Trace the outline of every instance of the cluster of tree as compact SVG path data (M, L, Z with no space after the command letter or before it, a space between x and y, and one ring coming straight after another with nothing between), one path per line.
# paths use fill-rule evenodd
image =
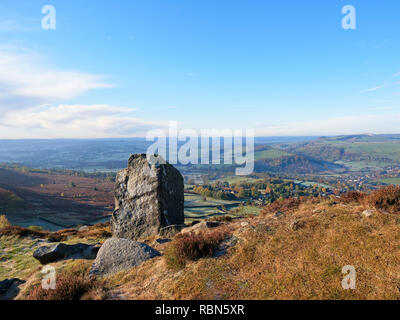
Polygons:
M326 161L319 160L304 156L300 155L290 155L288 156L283 156L279 158L271 159L265 159L259 160L255 162L255 170L259 172L264 171L274 173L282 172L297 173L305 174L314 173L325 171L337 168L340 168L340 166Z
M223 190L234 193L238 199L249 200L250 202L253 200L260 200L265 203L271 203L277 200L281 200L294 197L298 198L305 197L315 197L324 195L328 192L327 188L316 183L311 185L306 185L289 180L285 180L278 178L271 177L265 179L253 181L246 181L230 184L224 180L224 182L218 181L211 185L196 187L195 192L212 197L213 197L212 192Z
M200 194L204 197L206 198L208 197L223 200L236 200L237 198L235 195L229 192L225 192L221 190L217 190L211 186L209 185L205 185L201 186L196 186L193 188L193 192Z

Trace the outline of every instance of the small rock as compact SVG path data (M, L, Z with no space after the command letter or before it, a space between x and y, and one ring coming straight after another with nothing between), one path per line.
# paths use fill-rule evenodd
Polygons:
M181 231L181 233L195 232L199 232L200 230L204 230L218 227L223 224L221 222L213 221L203 221L199 223L198 223L193 226L186 228Z
M291 230L295 231L301 228L303 224L302 221L297 218L294 219L294 220L290 222L289 227Z
M88 226L80 226L82 227L78 228L79 233L80 232L87 231L89 229Z
M214 257L219 257L225 254L229 248L230 248L236 245L238 241L238 239L236 236L232 236L232 237L227 238L222 242L220 244L217 248L213 256Z
M275 217L277 218L283 216L281 215L285 214L279 211L275 213L274 216Z
M32 256L37 259L42 264L46 264L60 260L65 259L94 259L99 249L99 245L91 245L79 243L78 244L70 245L62 243L60 243L50 246L42 246L35 250Z
M241 222L241 226L244 227L250 224L248 223L250 222Z
M25 282L26 281L15 278L11 278L13 279L6 279L2 281L0 281L0 300L11 300L17 296L20 290L19 291L19 286Z
M160 229L159 235L163 237L172 237L178 233L183 229L184 225L170 225L165 227L164 227Z
M120 271L129 269L138 266L147 260L160 255L158 251L147 245L133 240L118 238L110 238L104 242L99 251L90 271L90 276L105 276L114 274Z
M368 209L369 210L364 210L362 213L363 216L365 217L369 217L373 215L373 211Z
M158 238L160 239L156 239L156 242L160 244L162 244L167 243L171 241L171 239L166 239Z

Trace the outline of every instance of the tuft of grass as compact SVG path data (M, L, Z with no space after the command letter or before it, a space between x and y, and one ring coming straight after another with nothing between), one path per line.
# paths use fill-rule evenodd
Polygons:
M4 215L0 215L0 229L11 226L11 225L6 216Z
M101 300L107 298L108 290L105 284L104 280L89 277L89 271L91 266L91 262L83 260L75 260L62 265L57 268L56 279L56 289L43 289L41 283L37 282L28 289L24 298L28 300Z
M11 226L11 225L0 229L0 236L12 236L25 237L42 238L46 238L49 234L49 232L45 231L39 231L26 228L18 226Z
M349 191L345 193L340 197L340 200L345 203L358 202L359 202L366 197L366 194L362 192L356 191Z
M43 227L42 226L38 226L32 225L27 228L34 231L43 231Z
M214 256L213 255L217 247L225 238L226 232L218 228L218 229L210 231L203 231L196 233L192 232L183 234L179 234L176 236L168 247L164 256L167 267L173 270L180 270L186 266L187 261L195 261L201 258Z
M84 295L94 288L96 284L94 280L86 279L86 278L74 275L63 274L56 277L56 289L43 289L41 284L37 285L29 294L27 298L29 300L79 300Z
M294 198L287 198L289 199L285 199L282 201L275 201L272 203L268 205L261 210L260 214L264 217L270 214L275 213L278 211L284 211L284 212L288 211L292 211L298 209L302 201L300 199Z

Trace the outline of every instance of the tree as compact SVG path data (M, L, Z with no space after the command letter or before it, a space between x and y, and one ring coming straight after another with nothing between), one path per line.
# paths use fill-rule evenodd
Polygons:
M256 187L252 187L251 189L251 193L252 197L257 198L259 197L260 193Z
M239 198L245 198L249 196L247 195L249 195L247 190L241 187L239 192L238 194Z

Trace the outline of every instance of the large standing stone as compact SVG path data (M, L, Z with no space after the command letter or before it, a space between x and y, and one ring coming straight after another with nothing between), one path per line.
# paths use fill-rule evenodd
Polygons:
M115 208L111 220L111 225L112 233L114 237L131 239L135 240L142 236L149 236L158 234L161 229L169 225L182 225L184 222L184 185L183 178L179 171L158 156L152 158L152 165L148 162L145 154L136 154L131 156L128 162L128 168L121 171L116 175L115 194Z
M90 276L105 276L114 274L120 271L129 269L138 266L147 260L160 255L160 253L146 244L127 239L111 238L104 242L99 251L90 271Z

